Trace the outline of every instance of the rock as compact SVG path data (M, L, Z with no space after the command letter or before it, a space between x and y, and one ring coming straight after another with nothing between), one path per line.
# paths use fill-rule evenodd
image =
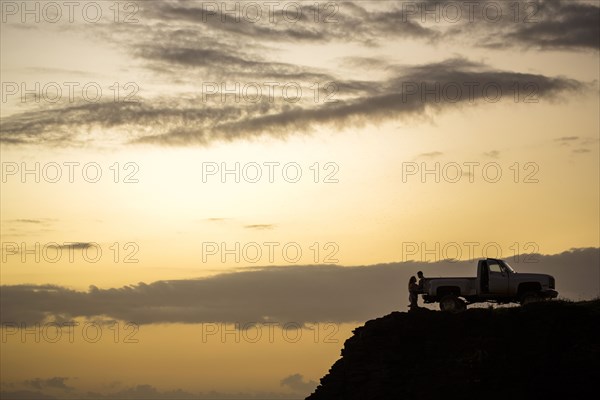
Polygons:
M597 392L600 379L600 300L578 303L559 301L535 303L522 307L491 309L470 309L463 313L453 314L421 309L406 313L396 312L368 322L353 331L354 335L345 342L340 358L323 378L315 391L307 400L393 400L405 398L434 399L460 396L468 400L480 396L486 399L505 399L574 398Z

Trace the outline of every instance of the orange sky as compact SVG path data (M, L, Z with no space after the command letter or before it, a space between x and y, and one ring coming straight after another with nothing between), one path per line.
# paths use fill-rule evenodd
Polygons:
M488 256L556 255L569 250L600 247L598 3L521 3L518 17L505 5L499 22L476 12L470 22L467 13L456 22L407 12L408 2L321 2L316 15L313 2L280 2L271 9L259 1L260 18L243 2L227 2L240 21L224 18L212 2L118 2L118 16L112 2L83 3L71 11L59 4L61 15L46 2L32 2L32 14L24 13L21 3L2 0L1 47L1 189L2 286L56 284L60 293L87 293L90 287L138 292L154 282L217 282L233 278L257 288L248 304L260 304L283 289L241 279L254 268L316 266L309 276L318 287L325 265L361 266L408 261L435 262L452 256L463 261ZM345 300L343 294L317 307L309 289L288 296L309 319L322 325L335 320L333 343L304 326L298 343L286 341L282 325L307 321L277 320L274 343L264 336L254 344L234 336L202 342L202 323L181 323L199 304L172 311L179 322L154 321L139 304L139 322L138 343L125 343L105 324L102 339L93 344L76 335L74 342L23 339L11 327L34 318L26 310L8 310L23 320L3 321L1 390L6 393L28 390L63 398L81 398L88 392L124 397L140 394L146 397L216 392L249 397L300 398L308 393L339 355L340 346L367 313L336 318ZM221 317L231 312L230 294L242 287L226 286L206 311L216 326L275 318L257 309L235 321ZM112 304L91 301L89 308L101 310L88 319L47 308L49 320L88 322L111 320L130 301L110 297ZM406 307L403 280L387 299L398 298L398 311ZM593 295L593 285L577 294L568 283L568 293L573 297ZM524 20L526 13L534 11L534 21ZM34 304L36 289L27 298ZM295 21L299 9L305 18Z

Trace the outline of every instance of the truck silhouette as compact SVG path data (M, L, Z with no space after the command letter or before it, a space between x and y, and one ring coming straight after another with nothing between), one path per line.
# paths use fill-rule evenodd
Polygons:
M546 274L518 273L504 260L488 258L478 262L477 277L441 278L425 278L422 292L425 303L438 303L442 311L458 312L465 310L468 304L484 302L493 302L501 304L516 303L524 304L545 299L557 298L558 293L555 289L555 278Z

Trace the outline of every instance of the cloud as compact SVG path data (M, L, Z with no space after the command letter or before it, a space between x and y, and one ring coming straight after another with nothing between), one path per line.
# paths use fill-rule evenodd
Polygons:
M573 153L579 154L582 154L591 152L591 150L583 148L578 148L580 149L575 149L574 148Z
M189 24L220 35L248 37L264 42L323 43L334 41L347 41L367 43L377 43L380 37L391 36L432 40L441 36L439 31L425 26L409 15L405 14L399 6L402 3L393 3L385 10L369 10L354 2L317 3L293 3L293 7L283 7L281 3L274 7L270 7L264 3L253 3L259 5L248 12L242 2L228 5L228 11L238 10L233 13L225 11L224 5L210 6L181 1L158 5L148 10L150 15L158 20L178 24Z
M40 390L42 389L51 388L60 389L66 391L70 391L74 389L74 388L67 385L66 382L69 378L67 377L53 377L46 379L36 378L29 380L24 381L24 385Z
M492 150L492 151L482 153L484 154L484 156L492 158L498 158L500 152L496 150Z
M103 392L81 391L73 391L66 395L56 397L42 391L18 390L0 392L0 398L4 400L38 400L63 399L67 398L72 399L82 399L98 400L102 399L111 400L189 400L194 399L198 400L233 399L241 400L256 399L260 399L281 400L285 399L298 400L298 392L290 393L265 392L259 391L250 393L238 392L230 393L213 391L205 392L197 392L193 393L182 389L178 389L162 390L150 384L143 383L130 386L116 391L114 387L109 387L107 391Z
M141 46L136 52L137 56L152 62L159 62L154 68L165 71L170 75L177 69L182 68L197 74L202 71L204 78L203 82L211 82L210 77L217 79L234 76L236 80L245 77L267 79L277 82L305 81L310 82L324 82L333 80L330 75L310 70L293 64L263 60L257 55L243 53L240 49L229 49L219 43L214 44L212 48L205 41L186 44L179 43L175 45L165 40Z
M549 1L538 1L533 3L534 7L528 7L529 12L537 11L539 15L538 21L534 23L521 23L515 24L515 30L507 33L503 36L504 43L516 43L526 46L531 46L545 50L567 49L576 50L599 50L600 44L600 7L596 4L582 2L553 0Z
M243 227L247 229L262 230L269 230L274 229L275 225L273 224L254 224L252 225L246 225Z
M583 2L551 0L523 0L511 2L501 2L485 0L469 4L452 0L429 0L418 2L389 1L384 7L371 7L359 2L336 2L332 8L305 4L284 11L283 7L259 7L261 11L248 14L242 6L235 14L238 18L223 10L223 6L215 7L181 1L148 6L146 16L175 27L179 30L183 27L194 27L199 37L230 37L236 39L251 37L255 41L248 44L280 42L307 43L349 42L378 46L383 40L415 39L437 44L468 41L480 47L495 48L509 48L520 47L540 49L598 50L599 44L600 9L596 4Z
M49 248L64 249L71 249L75 250L91 248L96 246L98 244L91 242L65 242L61 244L49 242L44 246ZM19 251L23 252L27 250L27 246L22 246L24 247ZM34 247L34 245L31 246Z
M444 154L443 152L435 151L431 152L423 153L419 154L419 157L423 157L432 158L438 157Z
M18 219L13 219L3 220L0 225L2 228L2 235L6 237L26 237L39 236L45 232L52 232L55 230L50 228L59 220L48 218L20 218Z
M58 246L58 248L65 249L85 249L96 246L95 245L95 244L91 242L74 242L70 243L66 243Z
M425 263L408 261L403 262L354 267L345 267L329 265L297 266L255 268L198 279L156 281L148 284L143 282L118 288L101 289L91 285L88 291L79 291L56 285L6 285L0 287L0 318L3 323L28 324L49 320L65 321L80 317L93 319L99 317L133 322L141 325L157 323L191 323L214 322L237 323L277 321L284 323L332 322L337 323L364 321L404 308L406 304L405 282L418 270L424 271L426 276L475 276L475 264L471 261ZM512 258L508 259L518 271L551 273L556 277L557 287L562 296L575 299L598 296L600 248L577 249L554 255L535 255L527 259L540 262L513 262Z
M141 400L150 399L195 399L199 398L198 395L179 389L165 391L161 391L149 384L139 384L113 393L109 393L104 395L96 394L93 396L88 396L95 398L118 399L137 399Z
M245 139L266 135L279 138L314 132L318 127L325 126L341 129L430 114L457 108L464 104L477 103L482 104L493 103L502 99L501 93L511 93L515 85L533 85L539 99L549 99L583 90L587 85L568 78L495 70L483 64L457 58L438 63L395 68L396 75L386 80L367 84L363 82L340 82L340 95L336 102L320 104L302 103L270 102L265 99L261 102L240 104L234 102L209 105L199 99L172 99L133 103L87 103L14 114L3 119L1 141L14 139L21 143L40 143L48 145L81 145L90 142L89 130L104 129L103 137L94 140L101 142L111 139L120 143L150 143L164 145L210 144L214 141L225 141ZM433 88L437 95L426 94Z
M297 394L293 395L284 393L266 392L261 392L247 393L241 392L229 393L213 391L207 392L198 392L194 393L181 389L161 390L150 384L138 384L120 390L103 393L89 392L80 394L77 398L94 400L103 399L111 400L114 399L119 400L123 399L152 400L182 400L195 399L199 400L234 399L244 400L253 399L270 399L274 400L287 399L297 399Z
M280 383L282 386L286 386L296 392L301 393L308 395L316 388L318 382L311 380L306 382L301 374L296 373L286 377L286 378L282 379Z
M571 147L571 145L580 147L572 150L572 153L577 154L583 154L592 152L592 149L597 149L597 144L599 139L591 137L567 136L555 139L559 146L566 147Z
M557 0L522 0L511 2L500 2L493 0L483 0L469 4L452 0L430 0L419 3L418 11L413 17L425 18L433 22L434 16L427 17L425 9L436 10L439 18L446 22L454 16L454 9L444 17L444 10L460 5L461 18L455 23L446 24L448 28L440 30L443 34L439 41L450 42L473 39L471 43L478 47L496 49L509 49L520 48L542 50L597 51L600 46L600 7L592 2ZM474 3L474 8L470 8Z
M20 224L50 224L57 221L55 219L45 218L36 219L32 218L22 218L18 219L6 220L6 223L15 224L15 223Z
M39 400L52 400L57 398L43 393L38 391L20 390L22 391L11 391L13 392L4 391L0 392L0 397L4 400L30 400L34 399Z

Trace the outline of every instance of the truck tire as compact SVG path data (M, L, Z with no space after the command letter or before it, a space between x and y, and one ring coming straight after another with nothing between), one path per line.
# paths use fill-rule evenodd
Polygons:
M521 306L532 303L541 301L541 299L538 293L533 291L529 291L524 293L523 294L520 298L520 302Z
M442 311L454 313L462 312L466 310L466 303L453 294L449 294L442 297L439 302L440 310Z
M466 302L461 299L457 299L458 301L458 312L462 312L466 311L467 307L467 306Z

